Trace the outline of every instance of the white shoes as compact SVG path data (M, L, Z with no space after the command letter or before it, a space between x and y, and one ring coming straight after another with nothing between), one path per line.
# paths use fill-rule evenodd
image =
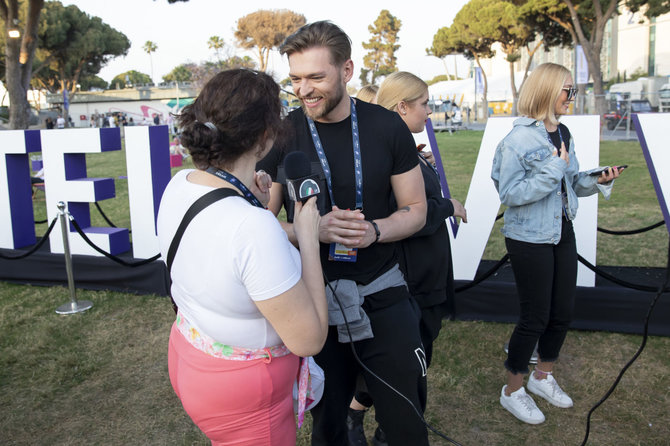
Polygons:
M529 391L543 398L553 405L562 408L569 408L573 406L573 401L560 387L552 375L548 374L546 379L536 379L534 371L530 375L527 386Z
M536 405L533 399L525 391L524 387L522 387L508 396L505 395L505 390L507 386L505 385L502 389L500 399L501 405L520 420L529 424L539 424L545 421L545 417Z

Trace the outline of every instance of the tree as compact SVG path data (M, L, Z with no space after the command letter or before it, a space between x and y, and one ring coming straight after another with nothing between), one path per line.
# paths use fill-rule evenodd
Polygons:
M370 51L364 56L360 78L363 85L372 84L376 83L377 78L390 74L397 71L395 52L401 47L397 43L398 39L398 35L402 22L385 9L380 11L380 14L373 24L368 26L368 30L372 35L369 41L362 44L363 48ZM368 83L368 74L372 75Z
M164 82L187 82L191 81L193 77L193 73L196 66L194 63L189 63L185 64L181 64L172 69L173 70L162 78Z
M254 69L256 66L255 62L248 56L240 57L234 56L232 57L214 62L208 61L198 64L192 63L182 64L176 67L169 73L163 77L163 81L168 82L190 82L197 87L201 87L217 73L223 70L235 68L245 68Z
M5 85L10 98L10 128L15 129L24 129L28 127L30 116L30 107L28 101L28 91L32 77L32 68L37 42L37 33L41 11L45 4L44 0L26 0L24 4L25 10L23 21L23 28L18 38L11 38L5 39L4 63L5 69ZM19 0L0 0L0 17L4 30L15 28L20 31L22 22L19 16ZM168 0L169 3L189 0Z
M150 56L150 60L151 78L153 81L153 67L152 58L151 54L156 51L158 47L157 46L154 42L150 41L146 41L142 48Z
M131 87L135 85L149 84L153 82L149 75L133 70L125 72L119 74L114 77L110 83L109 87L110 89Z
M102 90L107 89L108 85L105 80L96 75L88 75L90 76L85 76L80 79L81 91L90 91L96 89Z
M260 65L259 71L266 71L268 62L269 54L271 50L278 47L284 41L287 36L291 34L306 23L304 15L296 13L292 11L283 9L285 10L260 10L247 15L239 19L237 23L237 29L234 34L237 41L242 48L250 50L256 48Z
M5 86L8 92L11 106L9 112L9 124L11 129L23 129L28 128L30 116L30 106L28 100L28 92L32 75L32 68L35 51L37 44L37 32L40 14L44 4L44 0L28 0L27 11L23 20L23 27L21 31L21 19L19 15L19 4L17 0L0 0L0 17L4 26L3 35L7 35L7 31L14 29L20 31L20 36L15 38L9 37L5 39Z
M491 47L495 41L489 36L485 36L478 33L470 26L470 22L477 13L475 5L470 2L463 6L463 8L457 13L451 26L440 28L435 35L433 39L433 44L429 51L434 55L441 58L453 53L463 54L466 58L475 60L482 73L483 83L483 104L485 117L488 115L487 90L488 89L487 76L481 65L481 59L493 57L495 53Z
M40 81L50 92L67 91L74 95L81 79L96 75L105 64L114 57L127 54L131 44L126 36L103 22L100 18L90 16L74 5L64 7L59 1L49 1L43 10L38 33L39 47L36 53L36 63L34 69L34 77Z
M225 45L224 40L222 37L218 36L211 36L207 42L209 50L210 49L214 49L216 56L216 60L221 60L221 51L224 47Z
M521 50L527 47L535 38L536 31L520 19L520 8L510 1L504 0L471 0L468 5L470 10L473 14L469 19L468 24L472 32L500 44L506 60L509 64L510 84L513 100L512 114L516 116L516 109L518 97L518 91L515 80L515 63L521 59ZM538 46L536 46L534 51L529 53L529 62Z
M644 9L646 18L653 18L670 11L670 1L665 0L529 0L524 3L524 7L533 13L544 15L567 31L571 36L574 42L581 44L593 82L593 88L595 96L596 109L601 118L606 111L606 107L600 59L607 22L618 14L618 6L622 5L634 12Z

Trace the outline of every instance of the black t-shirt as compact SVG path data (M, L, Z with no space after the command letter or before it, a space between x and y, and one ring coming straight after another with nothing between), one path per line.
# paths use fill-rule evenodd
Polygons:
M551 142L556 148L558 152L559 157L561 153L561 138L565 146L565 149L569 151L570 141L571 135L569 129L563 124L559 122L558 128L553 132L548 132ZM561 189L562 193L565 193L565 185L563 181L561 181Z
M557 149L559 151L558 155L560 156L561 144L561 137L562 137L566 150L569 150L570 141L571 135L569 129L563 123L559 123L557 130L553 132L548 132L552 143Z
M398 115L379 106L357 100L356 106L359 128L363 182L363 212L367 220L385 218L394 212L391 206L391 176L404 173L415 167L418 161L414 139L406 125ZM355 209L355 183L351 117L337 123L315 123L330 167L335 204L341 209ZM275 147L256 167L270 173L274 181L285 184L283 160L287 153L299 150L305 152L312 163L312 174L320 176L321 197L318 202L321 215L331 211L331 201L328 195L324 174L302 109L297 109L289 114L287 118L294 132L285 147ZM328 280L349 279L367 285L398 262L394 243L377 243L365 249L358 249L357 262L328 261L329 245L321 243L322 264ZM287 212L287 221L292 222L293 206L284 187L284 202Z

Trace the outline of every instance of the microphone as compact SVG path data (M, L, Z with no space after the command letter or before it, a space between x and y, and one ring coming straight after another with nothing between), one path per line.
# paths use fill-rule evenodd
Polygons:
M311 164L306 154L300 151L295 151L287 154L284 161L287 188L291 200L304 202L311 197L320 194L320 189L318 183L318 177L315 175L311 175Z

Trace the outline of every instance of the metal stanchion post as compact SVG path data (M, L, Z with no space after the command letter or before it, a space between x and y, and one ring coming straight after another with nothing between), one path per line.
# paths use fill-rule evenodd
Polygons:
M79 313L90 309L94 304L90 301L77 301L73 276L72 261L69 244L69 236L68 225L65 210L65 203L61 201L57 204L59 211L59 216L61 223L64 253L69 290L70 292L71 302L59 306L55 311L59 314L70 314Z

